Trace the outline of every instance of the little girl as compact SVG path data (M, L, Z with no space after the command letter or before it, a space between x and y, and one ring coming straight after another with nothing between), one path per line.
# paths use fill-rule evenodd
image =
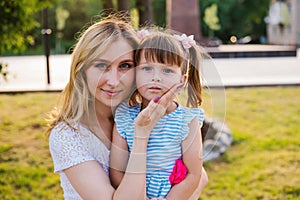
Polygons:
M152 130L150 137L148 141L147 152L146 192L147 198L171 198L170 195L176 196L176 199L189 199L197 187L201 178L202 166L202 152L201 129L204 118L204 111L198 107L201 103L200 61L201 57L201 53L192 36L187 37L186 35L179 36L164 32L156 31L150 33L143 31L143 38L136 52L136 85L137 89L132 96L129 104L124 102L117 108L115 116L116 127L113 136L113 144L111 150L111 167L110 172L112 184L117 187L121 181L127 164L128 152L131 152L134 137L134 121L139 112L145 108L151 100L158 101L160 96L162 95L175 84L181 83L187 87L188 94L187 107L184 107L174 100L168 107L165 114ZM172 189L172 193L168 192Z

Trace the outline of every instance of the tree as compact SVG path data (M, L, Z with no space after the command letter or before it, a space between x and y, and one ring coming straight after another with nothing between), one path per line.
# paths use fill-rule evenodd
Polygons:
M118 10L121 11L129 11L130 9L130 0L118 0Z
M27 45L33 44L34 38L30 35L30 31L36 28L40 27L40 22L36 20L33 16L44 8L51 5L55 0L49 1L51 0L20 0L16 1L12 0L1 0L0 5L0 40L1 41L0 46L0 55L7 51L17 52L21 52L25 50Z
M213 38L214 36L214 31L220 30L220 28L221 28L219 23L219 19L217 15L217 4L212 4L211 6L206 8L205 10L204 17L204 21L208 26L210 30L209 35L210 38Z
M34 17L35 13L39 12L44 8L53 4L55 0L0 0L0 34L0 57L5 51L10 51L15 53L22 52L26 49L27 45L32 45L34 42L34 37L29 32L35 28L40 27L40 22ZM0 76L5 79L7 74L7 65L0 62Z
M205 9L213 4L217 4L218 16L221 28L217 31L215 31L215 35L223 41L229 41L230 36L234 35L239 38L244 37L250 35L254 41L262 35L265 35L266 29L266 25L264 19L267 14L269 6L269 0L254 1L252 0L226 0L226 4L222 1L218 0L210 0L202 1L204 0L199 0L201 19L205 19L204 18ZM208 24L202 23L202 33L207 36L209 33L209 29Z
M140 25L144 25L149 23L150 25L153 22L152 17L152 1L150 0L136 0L136 6L138 10L139 16L139 23Z

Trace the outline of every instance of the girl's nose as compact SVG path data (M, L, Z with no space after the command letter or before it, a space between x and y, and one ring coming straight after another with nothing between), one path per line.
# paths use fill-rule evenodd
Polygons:
M160 82L161 81L161 77L159 73L160 72L155 72L152 78L152 81L156 82Z

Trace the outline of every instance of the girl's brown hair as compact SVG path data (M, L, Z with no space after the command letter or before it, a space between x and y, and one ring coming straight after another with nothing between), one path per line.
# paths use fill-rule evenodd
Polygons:
M202 102L202 96L201 98L202 88L200 76L200 66L202 55L200 48L196 44L191 46L189 49L185 49L179 40L175 36L173 32L154 30L147 36L142 40L136 51L135 57L137 66L139 65L142 54L144 56L147 62L156 62L164 64L172 65L176 65L182 69L182 73L185 74L186 73L188 78L187 81L187 89L188 95L187 106L196 107L200 106ZM130 104L136 104L138 99L140 98L138 91L136 90L132 96L130 100Z

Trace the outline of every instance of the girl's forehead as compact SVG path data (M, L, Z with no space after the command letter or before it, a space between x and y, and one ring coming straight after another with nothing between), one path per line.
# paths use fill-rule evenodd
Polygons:
M138 54L139 58L137 58L139 63L147 62L148 63L159 63L161 64L173 66L174 65L181 66L183 62L184 59L179 55L173 52L168 51L160 49L144 49Z

